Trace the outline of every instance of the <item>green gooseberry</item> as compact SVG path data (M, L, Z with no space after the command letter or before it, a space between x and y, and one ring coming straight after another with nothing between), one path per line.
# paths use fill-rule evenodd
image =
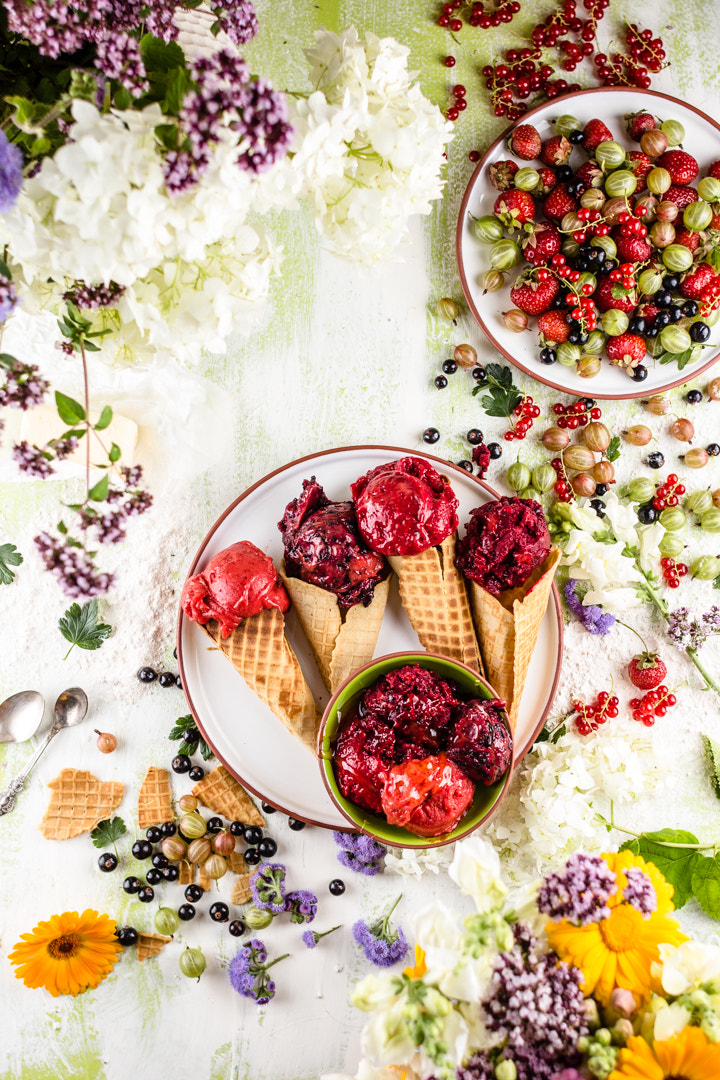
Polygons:
M257 908L254 904L243 913L243 919L249 928L255 930L263 929L269 926L273 920L273 913L268 910Z
M474 221L472 228L477 239L484 243L493 243L501 239L504 234L504 228L502 222L494 215L484 215Z
M703 531L715 533L720 531L720 509L713 508L703 513L700 519L700 526Z
M490 252L490 261L492 266L499 271L507 271L517 264L521 258L521 250L517 243L509 239L501 239L492 245Z
M557 360L562 366L574 367L581 355L581 350L579 346L572 344L568 342L564 342L559 345L556 351L556 356Z
M712 580L720 574L720 559L711 555L706 555L695 559L691 567L692 577L701 580L707 581Z
M676 507L667 507L661 513L659 517L659 521L666 530L672 532L678 531L684 527L686 523L686 516L680 508Z
M669 270L677 272L683 272L689 269L693 262L693 254L686 246L679 244L671 244L662 251L662 259L663 263Z
M578 254L580 245L579 243L571 238L564 240L561 246L561 252L567 257L573 258Z
M680 537L676 533L666 532L663 537L658 546L662 555L666 557L676 558L681 555L684 549L684 545Z
M595 275L587 271L582 273L576 284L578 291L582 291L583 285L587 284L591 286L593 293L597 285L597 279Z
M656 270L651 269L647 269L642 271L638 278L638 286L641 293L647 295L652 295L660 290L662 286L663 274Z
M582 130L583 125L578 119L570 114L562 114L554 123L558 134L566 137L572 132L578 130Z
M707 488L693 492L686 500L686 505L689 510L697 515L701 515L712 508L713 504L711 492Z
M708 176L700 180L697 187L697 190L700 197L708 202L715 202L720 200L720 180L712 176Z
M595 159L600 166L609 169L616 169L625 161L625 150L620 144L613 140L606 140L598 144L595 150Z
M679 354L684 352L692 347L693 343L687 330L676 324L664 327L661 331L659 337L661 344L666 351L675 354Z
M524 499L533 500L537 500L539 497L539 493L531 486L526 488L519 492L520 498Z
M629 170L623 169L619 169L609 174L605 183L605 191L611 197L627 197L634 193L637 188L638 184L636 176Z
M529 468L524 464L520 462L516 462L509 467L507 471L506 478L509 486L514 490L518 492L528 487L531 481L531 473Z
M601 330L597 329L591 332L585 345L585 349L589 354L596 355L600 353L604 347L606 340L606 336Z
M672 183L672 178L669 171L660 167L654 167L648 174L646 178L646 185L649 191L655 195L660 195L665 193L670 187Z
M681 145L685 137L685 129L681 122L674 120L667 120L662 123L660 128L667 138L667 143L669 147Z
M591 246L600 248L605 251L607 258L611 259L615 257L617 253L617 247L613 238L609 236L604 236L602 237L594 237L590 242Z
M536 467L532 473L532 484L539 492L544 493L552 489L556 480L556 474L551 465L545 463Z
M616 308L611 308L602 314L601 324L604 332L610 336L617 336L624 333L627 329L629 324L629 318L626 312Z
M685 227L691 231L699 232L708 227L712 219L713 215L712 207L707 202L699 201L695 201L687 206L683 213L683 223Z
M641 477L637 477L630 482L626 492L627 498L632 502L645 503L654 497L656 492L655 484L649 478Z
M186 947L185 951L180 955L179 962L179 967L182 974L190 978L196 978L199 980L206 967L206 961L200 948L194 948Z
M174 935L180 924L180 919L176 911L170 908L164 907L160 907L156 913L154 919L155 927L159 934L170 936Z
M540 183L540 176L537 170L529 167L525 167L518 170L513 179L516 188L525 191L531 191L538 187Z

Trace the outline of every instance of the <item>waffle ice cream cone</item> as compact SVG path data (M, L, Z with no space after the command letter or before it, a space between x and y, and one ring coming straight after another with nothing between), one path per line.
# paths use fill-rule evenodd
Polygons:
M39 827L46 839L64 840L93 830L99 822L108 819L119 806L122 800L124 787L120 782L102 782L88 771L67 768L62 770L48 785L52 793L50 803Z
M511 728L515 730L520 704L529 666L549 599L555 572L562 552L554 546L546 559L534 572L523 586L507 590L496 597L475 582L470 582L473 610L487 677L498 697L506 701Z
M165 945L172 941L172 937L163 935L139 933L136 945L136 954L138 961L143 961L156 955L161 952Z
M286 576L283 569L281 575L304 632L312 647L324 682L332 694L352 672L368 663L373 656L389 592L389 578L376 584L372 601L366 608L360 602L346 609L340 606L334 593L300 579Z
M482 675L482 662L473 624L468 597L463 578L455 566L455 537L453 533L438 546L410 556L389 556L389 561L398 578L401 601L423 646L428 652L435 653L460 661Z
M167 770L151 766L148 770L140 790L138 798L138 826L142 829L173 820L174 815L172 803L169 774Z
M192 794L209 809L231 821L240 821L246 825L265 826L265 820L257 809L244 789L222 764L215 768L192 788Z
M315 755L317 734L320 718L314 699L284 632L284 614L276 608L271 608L244 619L226 638L221 638L219 623L212 619L202 627L214 643L228 658L250 688L300 741Z

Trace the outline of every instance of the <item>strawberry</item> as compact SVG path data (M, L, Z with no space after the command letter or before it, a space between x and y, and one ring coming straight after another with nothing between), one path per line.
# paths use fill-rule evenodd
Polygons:
M540 183L534 192L538 197L543 198L557 185L557 178L552 168L544 166L537 170L540 177Z
M556 277L550 277L544 281L537 281L531 272L520 276L516 281L511 291L510 298L514 305L529 315L540 315L548 310L559 289L559 285Z
M715 178L720 180L720 159L711 163L708 167L707 171L707 175Z
M698 200L698 196L697 192L694 188L682 185L673 184L663 195L663 199L673 202L678 208L681 211L693 202Z
M687 247L690 251L695 252L699 246L701 238L700 233L681 227L676 230L675 238L673 242Z
M625 291L620 282L611 281L608 274L600 278L593 297L598 310L602 312L615 308L625 312L629 314L634 311L637 301L635 290ZM618 294L613 296L613 289Z
M568 162L572 151L572 145L566 137L562 136L554 136L542 143L542 151L540 155L541 160L547 165L551 167L565 166Z
M655 129L657 125L655 118L647 112L642 111L634 114L629 114L625 116L627 133L633 139L639 142L642 135L647 131Z
M612 364L627 369L633 368L639 365L645 357L646 351L646 343L641 335L626 333L609 338L606 344L606 353Z
M599 119L591 119L585 126L583 130L583 145L586 151L590 152L596 148L602 141L613 141L613 134L605 124Z
M541 265L549 261L551 257L560 251L562 239L555 225L547 222L540 222L521 242L525 259L533 266Z
M507 144L510 151L523 160L530 161L539 157L542 147L542 140L536 129L531 124L521 124L511 132L507 140Z
M709 287L714 287L720 282L720 278L712 268L706 263L702 263L686 275L680 285L680 292L688 299L701 300Z
M601 187L604 180L604 174L601 168L593 161L587 161L582 164L576 172L576 179L584 182L587 186L596 187Z
M617 254L621 262L632 262L636 263L645 261L652 255L653 251L652 245L643 237L633 236L628 237L620 235L616 237Z
M509 159L496 162L489 166L488 173L489 179L492 185L498 190L502 192L514 187L514 176L518 169L517 163Z
M627 167L635 176L640 181L644 181L648 174L653 168L653 164L649 157L641 151L637 150L630 150L627 155L628 162ZM638 184L639 189L644 185Z
M542 336L543 344L559 344L567 341L569 330L565 315L562 311L556 309L547 311L541 315L538 321L538 328Z
M565 214L576 209L578 204L574 198L569 195L566 184L558 184L550 193L546 199L543 207L545 216L553 221L561 221Z
M512 189L499 195L494 204L494 212L510 230L533 220L535 212L535 204L531 195L527 192L516 189Z
M634 686L644 690L654 689L663 682L667 674L666 664L661 660L656 652L645 651L633 657L628 666L628 675Z
M685 185L689 184L697 177L699 170L698 163L693 156L682 150L673 149L665 152L657 161L657 166L666 169L670 174L673 184Z
M651 324L660 309L652 303L644 303L639 306L636 314L646 320L646 324Z

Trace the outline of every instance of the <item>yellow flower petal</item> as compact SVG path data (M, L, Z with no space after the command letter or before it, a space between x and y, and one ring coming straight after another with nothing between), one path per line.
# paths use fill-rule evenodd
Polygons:
M77 912L65 912L37 925L32 932L23 934L8 957L16 969L16 977L22 979L29 988L45 987L54 998L62 994L77 995L87 989L96 987L111 971L122 949L115 935L115 922L106 915L87 908L80 916Z
M720 1044L710 1043L700 1028L686 1027L677 1037L664 1041L656 1041L651 1048L645 1040L636 1036L630 1038L626 1047L621 1050L617 1067L611 1074L608 1080L668 1080L679 1077L683 1080L716 1080L720 1075Z

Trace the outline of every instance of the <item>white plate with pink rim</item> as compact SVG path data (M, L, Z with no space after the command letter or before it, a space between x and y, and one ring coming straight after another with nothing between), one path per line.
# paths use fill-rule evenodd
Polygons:
M209 647L206 634L180 612L178 620L178 660L184 692L198 726L217 757L250 792L293 817L327 828L348 829L347 823L328 797L316 759L249 689L240 675L219 650ZM250 540L279 563L284 551L277 525L288 503L301 493L303 480L314 475L332 501L350 499L350 484L376 466L409 455L425 458L449 478L459 503L461 533L472 508L498 496L490 487L460 468L430 455L391 446L357 446L328 450L290 463L249 487L215 522L190 562L187 575L200 572L212 556L239 540ZM559 595L554 588L528 674L516 731L516 763L531 746L548 716L560 674L563 632ZM374 656L422 647L401 605L394 580ZM322 711L330 697L322 682L309 645L291 609L286 617L286 633Z
M489 147L479 163L467 187L460 210L456 235L457 258L461 282L470 309L489 340L511 363L535 379L562 392L603 399L635 399L661 393L697 377L720 358L720 321L713 329L700 358L680 371L675 364L659 364L648 354L643 362L648 370L647 378L638 384L604 357L600 373L592 378L583 378L572 368L560 364L544 365L539 360L540 348L534 320L530 322L534 332L515 333L505 326L501 313L511 307L510 290L524 263L509 271L506 284L500 291L483 293L479 280L490 267L490 245L481 243L472 232L473 219L491 213L498 193L488 180L488 168L496 161L513 158L504 141L509 129ZM532 123L544 140L557 133L553 121L563 115L573 115L584 126L590 119L598 118L609 126L615 140L629 150L640 148L625 132L625 114L647 111L660 120L679 120L686 129L682 147L697 158L702 178L711 162L720 159L720 125L695 107L668 95L624 88L602 88L571 93L527 112L517 123ZM570 162L577 167L585 156L576 149ZM534 164L517 160L520 167Z

